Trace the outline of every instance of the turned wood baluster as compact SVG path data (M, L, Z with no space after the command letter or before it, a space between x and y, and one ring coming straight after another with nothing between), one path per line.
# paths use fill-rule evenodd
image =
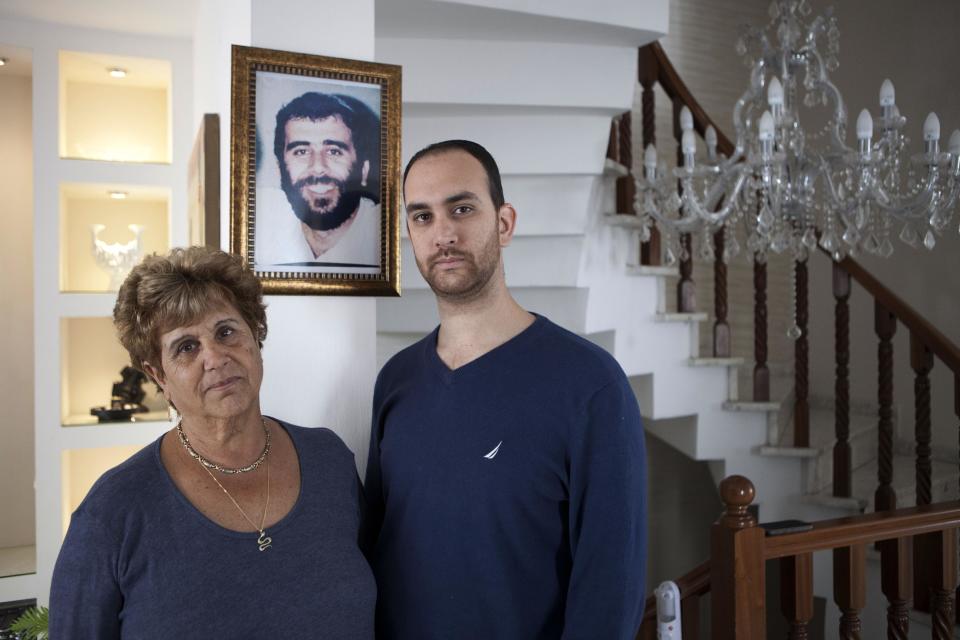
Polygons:
M912 594L912 561L913 557L912 538L902 538L882 541L879 544L881 555L881 583L882 591L888 600L887 619L887 640L907 640L909 629L909 600Z
M807 259L795 262L795 310L797 326L800 330L800 334L795 343L795 393L794 416L794 447L809 447L809 405L808 401L809 387L808 381L809 367L808 361L809 345L807 328L808 320L808 280Z
M654 89L659 71L655 56L650 47L641 47L638 54L638 78L643 90L641 98L642 120L643 129L642 133L643 147L656 144L655 117L655 96ZM641 244L640 264L647 265L659 265L661 261L661 237L658 229L654 227L651 232L649 241Z
M937 552L933 556L935 560L930 567L932 575L932 623L934 640L950 640L955 637L953 631L955 622L954 599L958 579L957 556L957 529L949 529L926 535L930 540L931 547Z
M617 152L617 161L631 173L616 179L616 203L617 213L636 213L634 208L635 188L634 177L632 173L633 167L632 150L632 128L630 111L616 119L617 125L616 130L617 138L616 142Z
M812 583L813 573L811 552L799 555L781 558L780 562L781 570L781 609L790 626L788 640L807 640L809 636L808 626L813 614L813 598Z
M681 313L691 313L696 311L695 286L692 276L693 268L692 245L692 238L690 234L684 233L679 236L680 245L679 266L680 281L677 286L677 311ZM674 134L677 144L677 166L682 166L683 158L681 141L682 137L682 130L680 124L680 114L684 104L678 99L673 99L673 112ZM678 191L682 189L678 185Z
M929 375L934 363L932 352L928 349L917 334L910 333L911 367L915 374L914 389L915 403L916 502L917 506L932 504L931 420L931 391ZM929 569L933 565L937 563L939 557L934 538L928 535L916 537L914 544L914 607L922 611L932 612L931 591L934 587L933 576Z
M753 373L753 401L758 402L768 402L770 397L769 378L769 369L767 365L768 350L767 327L767 266L765 260L758 259L755 254L753 267L754 275L754 347L755 365Z
M710 583L711 587L711 639L716 640L740 640L766 637L764 538L764 530L757 526L755 519L747 510L755 495L754 487L746 477L736 475L725 478L720 485L720 496L725 505L724 513L711 529Z
M833 495L840 497L851 497L851 451L849 441L849 309L848 301L851 291L851 276L834 261L833 266L833 293L836 301L835 310L835 356L836 368L835 391L835 431L836 441L833 453Z
M929 375L934 363L932 353L915 333L911 333L911 366L915 373L915 427L916 449L916 477L917 487L916 502L918 506L931 503L931 478L932 472L931 449L931 437L930 382Z
M896 509L896 494L892 487L893 475L893 382L894 368L892 340L897 328L897 318L883 306L879 301L875 301L875 330L879 339L878 350L878 485L875 494L875 512Z
M839 637L843 640L860 640L861 623L858 612L865 606L865 545L859 544L849 547L837 548L833 550L834 594L834 600L841 612L839 627Z
M714 235L714 255L715 321L713 327L713 357L731 357L731 338L730 327L727 321L728 310L727 301L727 267L724 259L725 237L725 227L721 227Z

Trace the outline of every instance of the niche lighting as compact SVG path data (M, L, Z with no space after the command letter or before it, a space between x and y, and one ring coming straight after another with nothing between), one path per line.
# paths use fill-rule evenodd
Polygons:
M112 191L108 191L108 194L111 199L120 200L126 199L128 196L128 192L115 190L110 190Z
M7 58L1 57L0 58L0 67L4 66L7 64L8 60Z
M125 78L127 75L127 70L123 68L117 67L108 68L108 73L111 77L116 78Z

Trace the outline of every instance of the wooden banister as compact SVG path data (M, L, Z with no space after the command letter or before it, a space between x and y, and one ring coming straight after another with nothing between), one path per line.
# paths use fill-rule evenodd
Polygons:
M848 257L837 263L878 302L890 312L940 360L955 374L960 375L960 348L955 344L918 312L878 280L856 261Z
M870 544L879 541L934 532L943 529L960 527L960 500L936 504L820 521L813 524L813 528L807 531L776 536L767 538L764 548L764 558L768 560L810 552L861 544Z
M699 635L692 632L699 627L699 598L710 592L710 564L708 560L682 576L674 580L678 587L680 594L681 615L684 637L695 638ZM640 629L636 636L636 640L652 640L656 638L656 597L652 595L645 600L644 612Z
M672 102L679 102L688 107L693 115L694 128L703 137L708 126L712 125L717 132L718 140L717 148L720 153L730 156L734 152L735 146L710 117L696 99L682 80L659 43L652 43L642 48L646 53L648 64L654 64L657 70L657 80ZM641 53L641 60L645 59Z

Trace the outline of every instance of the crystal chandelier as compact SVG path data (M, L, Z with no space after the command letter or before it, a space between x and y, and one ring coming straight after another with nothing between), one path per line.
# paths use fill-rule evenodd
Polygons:
M669 171L659 162L653 145L641 150L641 110L639 85L632 113L633 156L636 187L635 211L641 220L641 238L645 241L653 224L665 235L666 262L690 258L687 247L695 247L701 259L713 259L712 235L721 228L727 229L723 258L730 260L739 250L737 229L743 228L749 257L764 260L768 251L789 252L800 261L819 245L837 261L861 251L885 257L892 255L894 233L908 245L934 248L936 237L948 227L960 192L960 131L953 131L946 153L940 150L940 121L934 112L928 115L923 126L924 151L909 155L910 140L905 134L906 120L896 107L893 83L886 79L881 87L879 116L862 109L856 122L856 148L846 145L847 113L843 98L827 73L838 68L839 30L831 9L811 20L808 0L773 0L768 29L748 28L735 46L751 71L749 86L734 107L735 149L729 158L717 154L717 135L711 126L705 130L706 160L697 160L693 116L685 106L680 115L681 149L679 166ZM805 129L801 122L801 110L813 122L824 122ZM691 244L680 243L680 234L689 234ZM826 53L817 49L826 40Z

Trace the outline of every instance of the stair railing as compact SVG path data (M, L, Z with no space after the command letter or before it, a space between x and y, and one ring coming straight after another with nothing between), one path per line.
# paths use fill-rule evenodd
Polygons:
M789 638L807 638L813 611L813 552L833 550L833 598L840 611L839 638L860 638L861 624L860 614L865 605L866 546L878 543L881 554L881 588L888 601L887 618L888 638L907 638L912 577L913 543L921 536L932 543L923 568L931 576L932 614L932 638L939 640L954 638L954 594L957 584L957 529L960 525L960 500L816 522L811 530L768 537L747 509L755 496L753 484L742 476L727 477L719 487L726 510L711 531L710 583L712 587L711 628L713 640L766 639L765 562L778 559L781 568L780 607L790 626Z
M893 480L893 337L900 323L910 332L910 365L914 374L917 507L932 503L931 410L930 373L937 359L953 372L955 413L960 421L960 349L917 312L850 257L832 265L832 290L835 301L835 393L832 495L850 498L852 491L849 376L850 353L849 314L850 280L855 280L873 297L875 309L875 330L878 341L878 484L873 501L877 512L897 509ZM709 124L717 131L718 151L729 156L736 148L695 99L657 42L638 49L638 80L643 90L641 101L643 146L656 143L654 86L659 84L671 101L678 158L682 158L680 112L685 105L693 115L694 129L702 138ZM794 344L794 447L809 447L809 276L806 258L794 263L795 315L800 334ZM767 269L765 261L754 259L754 337L753 402L770 401L767 331ZM724 259L724 234L722 229L714 235L714 315L712 348L714 358L731 356L730 326L728 318L727 271ZM932 610L930 595L934 586L930 572L921 571L938 553L938 538L919 536L913 545L913 563L917 570L914 582L914 607L927 612ZM629 111L613 119L607 156L629 170L633 167L631 147L631 119ZM680 239L688 250L679 264L677 311L694 313L696 297L688 235ZM634 213L634 176L617 178L617 212ZM641 245L640 265L660 264L660 239L654 228L650 241Z

